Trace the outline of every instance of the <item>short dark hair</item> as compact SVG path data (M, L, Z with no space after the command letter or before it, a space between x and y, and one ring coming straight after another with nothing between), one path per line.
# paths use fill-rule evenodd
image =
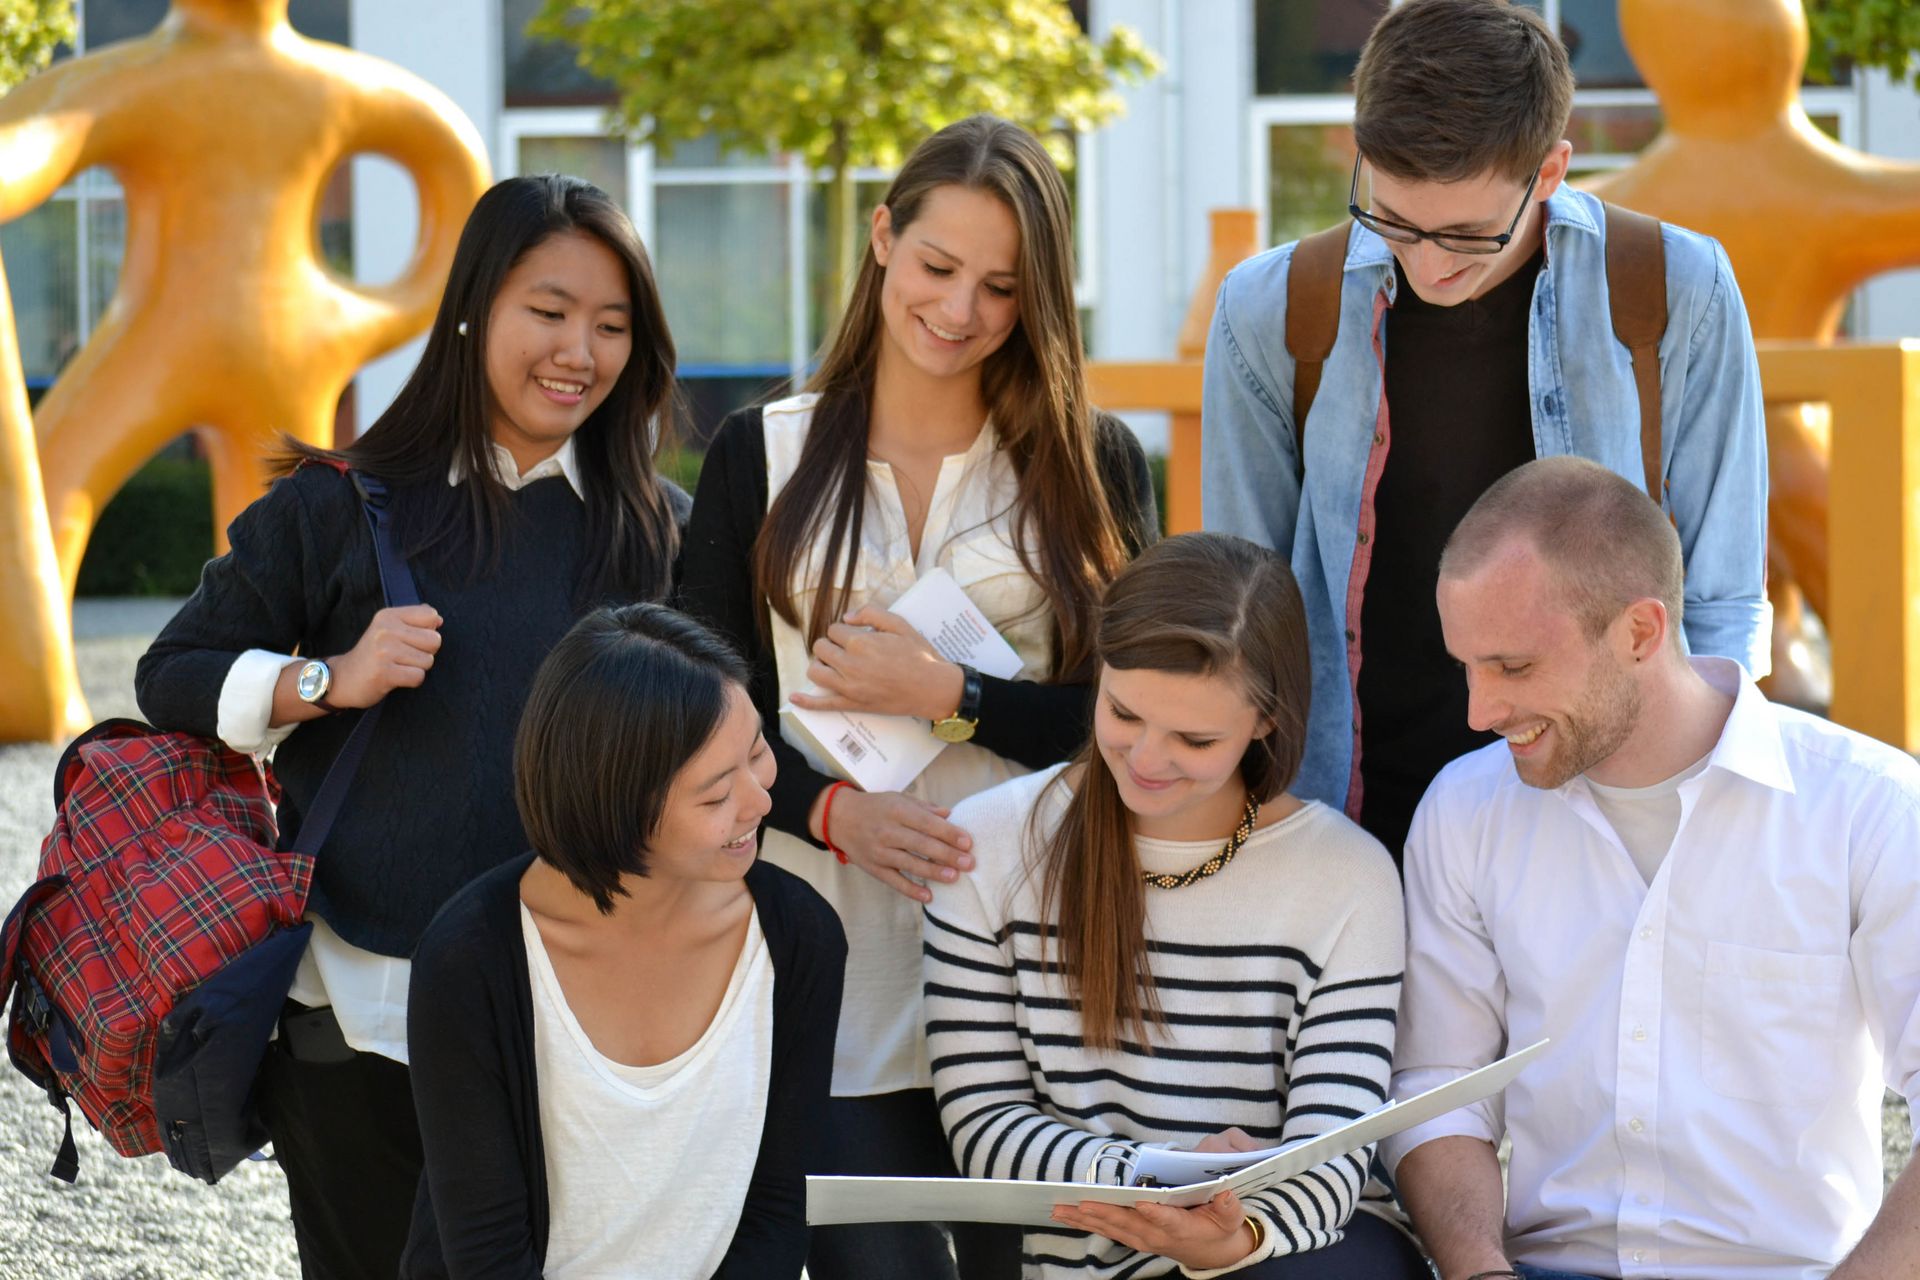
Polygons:
M646 846L657 830L673 778L707 743L724 717L731 688L748 684L744 663L726 643L687 616L657 604L636 604L588 612L556 645L536 673L519 723L514 750L515 798L524 828L534 851L609 914L624 875L647 875Z
M1514 181L1526 181L1566 132L1575 82L1564 45L1536 12L1503 0L1410 0L1382 17L1365 44L1355 74L1355 140L1359 151L1375 169L1405 181L1448 182L1470 179L1492 171Z
M1639 487L1598 463L1566 456L1535 460L1505 475L1483 494L1455 529L1442 552L1439 577L1456 579L1476 572L1498 548L1514 537L1526 540L1552 572L1561 598L1590 639L1597 639L1631 602L1648 597L1662 602L1672 628L1681 625L1684 594L1684 568L1681 546L1672 523Z

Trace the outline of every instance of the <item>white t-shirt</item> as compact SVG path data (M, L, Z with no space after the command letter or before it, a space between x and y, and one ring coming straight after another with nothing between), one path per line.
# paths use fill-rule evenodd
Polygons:
M532 988L536 1064L550 1223L544 1274L548 1279L704 1280L715 1272L733 1239L758 1156L766 1109L773 1036L774 968L755 914L725 994L711 1023L694 1045L668 1062L642 1067L616 1063L596 1050L569 1008L530 911L522 904L521 917Z
M1682 808L1679 792L1681 784L1702 772L1709 762L1710 753L1673 776L1646 787L1630 788L1606 786L1589 777L1585 779L1595 802L1633 860L1643 879L1650 885L1671 846L1680 825Z

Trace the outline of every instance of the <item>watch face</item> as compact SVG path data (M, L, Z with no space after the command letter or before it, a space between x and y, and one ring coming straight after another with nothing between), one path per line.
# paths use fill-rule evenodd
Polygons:
M325 696L330 684L330 672L325 663L316 660L309 662L302 667L297 678L296 690L300 699L312 703Z
M931 727L935 736L948 743L958 743L970 740L975 731L976 725L975 721L956 716L933 722Z

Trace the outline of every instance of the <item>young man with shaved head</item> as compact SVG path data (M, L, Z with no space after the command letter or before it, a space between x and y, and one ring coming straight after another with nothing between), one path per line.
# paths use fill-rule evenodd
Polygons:
M1348 811L1398 857L1414 805L1442 764L1488 739L1467 727L1464 703L1431 605L1440 545L1473 501L1500 475L1537 456L1582 455L1658 490L1685 554L1686 640L1693 652L1734 657L1757 676L1767 673L1771 616L1764 593L1767 470L1762 401L1748 320L1725 253L1712 240L1677 227L1639 224L1639 239L1597 200L1566 185L1573 150L1565 136L1574 84L1565 48L1535 12L1500 0L1409 0L1389 11L1370 36L1356 72L1352 225L1335 239L1288 243L1239 265L1222 285L1206 354L1203 412L1204 523L1288 554L1308 607L1314 681L1307 754L1296 790ZM1638 367L1617 334L1609 255L1632 244L1646 244L1618 295L1665 308L1665 327ZM1334 332L1323 360L1293 356L1297 327L1317 313ZM1657 362L1657 425L1642 413L1638 383Z
M1521 1276L1751 1280L1883 1280L1920 1275L1920 1167L1908 1168L1882 1203L1880 1121L1883 1086L1920 1111L1920 767L1906 754L1826 721L1767 702L1735 662L1687 655L1679 642L1685 610L1680 542L1666 516L1632 484L1597 464L1562 457L1529 463L1493 484L1447 542L1438 570L1437 604L1447 650L1464 669L1469 723L1502 739L1447 765L1419 804L1407 844L1408 955L1393 1086L1396 1098L1424 1091L1544 1037L1552 1044L1497 1100L1459 1110L1383 1143L1382 1154L1444 1280ZM1496 1146L1513 1141L1505 1195Z

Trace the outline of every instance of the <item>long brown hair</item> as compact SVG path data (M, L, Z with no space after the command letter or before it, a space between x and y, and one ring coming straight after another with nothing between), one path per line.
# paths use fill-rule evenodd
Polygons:
M1173 536L1142 553L1110 586L1099 614L1096 657L1103 668L1233 677L1271 730L1250 742L1238 766L1245 787L1262 804L1280 795L1296 776L1304 752L1310 692L1307 624L1299 590L1284 558L1245 540L1221 533ZM1163 1025L1145 937L1146 891L1134 846L1134 822L1095 743L1091 741L1052 785L1073 786L1063 819L1049 837L1036 830L1043 804L1034 810L1042 902L1043 948L1052 937L1048 965L1058 971L1079 1004L1083 1041L1089 1048L1115 1049L1126 1031L1151 1052L1147 1024Z
M1034 135L1004 120L980 114L947 127L915 148L883 199L896 234L911 224L934 189L951 185L991 194L1010 209L1020 233L1017 275L1018 324L982 367L982 389L992 423L1019 479L1012 521L1017 555L1049 599L1055 630L1053 677L1075 679L1091 667L1093 616L1101 590L1126 560L1121 515L1102 485L1094 447L1095 418L1088 400L1074 296L1070 204L1057 168ZM859 550L867 484L869 412L882 327L881 296L884 272L868 244L845 312L807 389L820 393L794 474L771 504L752 555L756 588L779 616L814 640L846 611ZM792 579L795 566L824 530L823 578L807 619L799 618Z

